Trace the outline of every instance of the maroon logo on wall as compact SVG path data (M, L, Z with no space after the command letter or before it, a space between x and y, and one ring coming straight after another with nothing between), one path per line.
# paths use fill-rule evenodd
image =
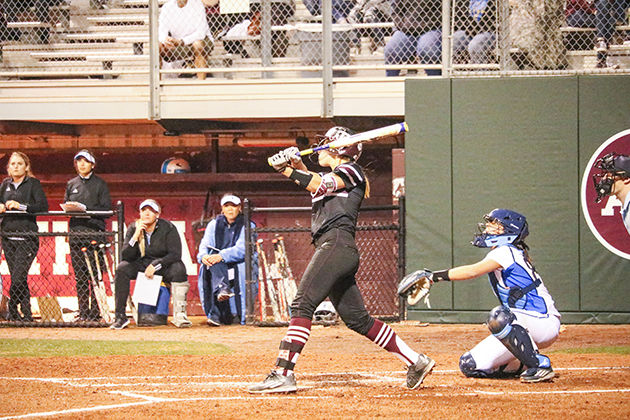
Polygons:
M599 159L609 153L615 152L619 154L630 155L630 130L626 130L616 134L604 142L593 154L586 167L582 178L581 193L582 210L587 223L591 231L601 244L616 255L626 259L630 259L630 237L624 225L620 214L622 203L614 196L606 196L598 203L594 202L597 195L593 181L593 175L601 171L593 167L594 163Z

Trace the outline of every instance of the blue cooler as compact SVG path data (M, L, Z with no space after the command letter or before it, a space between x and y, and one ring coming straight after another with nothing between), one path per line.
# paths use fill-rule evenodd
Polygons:
M151 326L166 325L169 313L170 293L169 287L168 289L163 282L160 287L157 303L155 306L139 303L138 306L138 326Z

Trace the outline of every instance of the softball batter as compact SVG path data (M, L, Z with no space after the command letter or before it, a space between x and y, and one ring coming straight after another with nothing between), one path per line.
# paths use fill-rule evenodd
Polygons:
M492 249L484 259L476 263L439 271L419 270L405 277L399 285L398 291L402 296L414 292L414 288L427 277L432 283L440 281L458 281L472 279L488 273L491 287L501 304L490 311L487 324L492 334L460 357L459 366L463 374L469 377L494 378L520 375L521 381L531 383L551 380L554 376L549 357L539 354L538 349L548 347L557 339L560 328L560 314L555 307L553 300L535 269L528 254L528 247L524 241L529 232L525 216L509 209L495 209L484 216L485 224L480 224L480 233L474 236L472 244L479 247Z
M361 153L362 144L320 151L318 155L319 166L331 168L329 173L309 172L300 157L296 147L286 149L270 157L270 164L279 172L310 192L312 201L312 222L311 231L315 252L300 281L297 294L291 305L291 321L287 332L281 343L275 367L264 381L249 387L249 393L266 393L295 392L297 388L294 373L295 364L310 335L313 314L318 305L328 297L347 326L400 358L408 366L407 386L413 389L419 386L435 365L432 359L413 350L387 325L368 314L355 280L355 275L359 265L359 255L355 242L355 231L359 211L363 198L369 196L369 184L361 168L356 162ZM350 136L353 132L343 127L333 127L325 135L322 141L326 143Z

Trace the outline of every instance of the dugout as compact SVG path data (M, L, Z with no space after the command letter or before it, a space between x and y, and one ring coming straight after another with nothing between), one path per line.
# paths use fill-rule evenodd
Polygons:
M405 112L410 131L406 136L406 180L407 202L406 225L407 272L425 267L439 269L475 262L485 256L485 251L469 244L483 214L496 207L509 207L527 215L531 234L527 240L535 266L555 300L565 323L630 323L630 283L628 279L630 261L615 255L603 247L589 230L580 208L580 186L583 173L592 154L609 137L630 127L630 78L626 76L598 76L576 75L564 77L438 79L406 80ZM434 322L483 322L489 309L497 304L485 277L465 282L440 284L431 291L432 310L421 304L408 310L408 318Z

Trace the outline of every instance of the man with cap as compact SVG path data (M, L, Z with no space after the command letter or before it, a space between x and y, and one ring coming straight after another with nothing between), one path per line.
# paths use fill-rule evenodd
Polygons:
M89 216L72 216L69 221L69 241L71 260L75 277L79 311L78 322L98 321L100 317L98 305L91 284L89 271L82 248L86 248L91 251L86 253L93 271L97 267L92 248L91 242L96 240L98 244L106 242L105 232L105 218ZM105 181L93 173L96 162L94 155L88 150L82 149L74 157L74 167L78 175L67 182L64 198L66 204L73 203L75 208L79 207L89 211L111 211L111 202L109 190Z
M193 324L188 320L186 312L186 298L189 288L185 266L181 260L182 252L180 236L175 226L167 220L160 218L161 207L154 199L145 199L139 206L140 215L139 219L129 225L122 248L122 260L117 268L115 276L115 298L116 306L115 313L116 319L110 328L119 330L125 328L130 322L126 315L126 306L130 288L130 281L136 278L139 272L144 272L147 278L151 278L155 275L161 275L164 283L171 285L171 292L173 296L173 316L172 323L179 328L189 327Z
M244 223L245 219L241 212L241 199L232 193L227 193L222 197L220 202L222 209L221 214L209 222L200 243L197 260L201 264L198 283L200 298L209 326L219 326L223 324L231 324L235 315L241 324L245 324L246 318L245 236ZM252 268L252 275L256 276L258 271L256 266ZM257 255L253 255L253 261L257 266ZM252 222L252 229L256 225ZM252 283L256 287L257 281ZM258 290L251 290L255 294Z

